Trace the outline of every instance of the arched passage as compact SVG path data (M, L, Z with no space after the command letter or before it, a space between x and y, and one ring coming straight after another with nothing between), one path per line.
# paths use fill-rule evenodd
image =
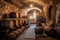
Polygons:
M31 7L33 8L29 8L23 9L23 14L25 14L26 15L29 11L34 10L34 9L39 11L42 12L42 9L35 7Z
M56 5L57 9L57 11L56 14L57 12L56 17L56 24L59 24L60 26L60 3Z
M23 9L23 13L22 11L23 16L27 16L29 21L31 18L32 20L31 21L36 23L36 18L41 15L42 16L43 15L42 10L41 8L35 7L29 7L31 8L27 8ZM34 22L34 20L35 20L35 21Z
M52 8L53 8L51 4L48 10L48 18L51 19L52 17Z

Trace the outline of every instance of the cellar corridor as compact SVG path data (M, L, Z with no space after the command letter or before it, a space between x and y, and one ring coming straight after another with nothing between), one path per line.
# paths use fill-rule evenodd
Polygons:
M31 24L29 28L24 31L16 40L57 40L57 39L49 37L45 35L42 37L36 38L35 35L35 30L34 32L36 25L37 24Z
M0 40L60 40L60 0L0 0Z
M36 24L31 24L29 28L22 33L17 39L18 40L34 40L35 39L35 35L34 30L36 26Z

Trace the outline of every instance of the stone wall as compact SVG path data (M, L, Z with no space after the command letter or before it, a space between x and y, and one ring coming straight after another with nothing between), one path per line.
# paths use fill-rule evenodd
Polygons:
M55 6L57 7L56 16L56 24L60 24L60 17L59 19L60 15L60 3L59 3Z
M5 13L9 13L9 12L20 12L22 10L19 8L21 5L20 5L21 4L21 0L18 0L18 1L17 0L14 1L14 0L12 0L13 3L15 3L15 4L10 4L10 3L4 1L0 1L0 9L2 9L0 10L0 20L3 14L5 14ZM53 6L53 1L50 0L48 1L48 0L45 0L45 1L44 0L23 0L22 2L26 3L25 2L33 2L39 4L39 6L42 6L43 7L43 13L45 13L43 14L46 19L46 24L49 21L48 15L49 13L48 13L49 6L52 5ZM53 14L52 17L51 17L52 19L54 18L54 13L52 13ZM17 5L19 5L17 6ZM19 2L20 2L20 3ZM15 4L16 4L16 5ZM19 6L19 7L18 7Z
M12 4L8 3L4 1L0 1L0 20L2 16L2 15L7 13L8 15L9 13L10 12L21 12L20 8L19 8Z

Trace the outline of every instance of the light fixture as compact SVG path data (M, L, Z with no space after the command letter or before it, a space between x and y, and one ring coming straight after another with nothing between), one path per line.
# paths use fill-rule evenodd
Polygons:
M30 6L31 7L33 7L32 3Z

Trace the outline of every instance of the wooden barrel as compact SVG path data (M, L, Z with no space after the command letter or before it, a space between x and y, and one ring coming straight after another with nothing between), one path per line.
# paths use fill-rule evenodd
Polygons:
M16 14L16 18L20 18L20 13L17 12Z
M4 19L4 26L8 29L14 29L14 24L13 20L6 19L5 21Z
M9 18L16 18L16 12L10 12L9 14Z
M17 35L15 33L11 32L9 35L10 39L13 40L17 38Z
M0 30L2 30L6 29L5 25L4 20L1 20L0 23Z
M42 34L44 30L43 31L43 27L39 26L38 25L35 29L35 34Z
M13 20L10 20L10 24L8 25L10 25L10 29L14 30L15 29Z
M22 20L20 20L20 25L22 25Z
M25 30L25 26L22 26L21 30L22 28L23 32Z
M17 29L20 35L23 31L22 30L22 29Z
M21 18L20 23L20 25L24 26L24 20L25 19Z
M4 14L2 17L2 19L7 18L8 18L7 14Z
M16 20L16 27L19 28L20 26L19 20Z
M16 30L12 32L16 34L16 38L17 37L19 36L19 32L20 31Z
M9 27L10 20L4 20L3 24L4 22L4 28L9 29L10 25Z
M45 34L49 35L48 36L56 38L57 36L57 31L56 30L52 28L53 29L48 30L50 31L45 31Z
M22 20L20 20L20 29L22 26Z

